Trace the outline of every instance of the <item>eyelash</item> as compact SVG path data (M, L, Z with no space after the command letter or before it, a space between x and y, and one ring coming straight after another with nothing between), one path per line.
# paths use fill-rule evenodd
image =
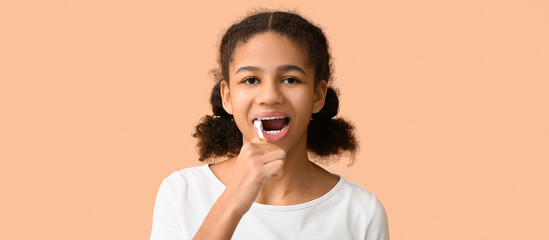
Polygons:
M288 83L291 84L295 84L303 82L296 77L290 76L287 77L283 78L283 81L290 79L292 79L296 82L292 83ZM247 82L250 80L260 81L255 77L247 77L243 79L241 83L250 84L250 85L252 84Z
M248 83L248 80L253 80L260 81L255 77L247 77L243 79L242 82L243 83L251 85L252 84Z
M296 77L290 76L287 77L282 80L293 79L295 81L294 84L301 83L301 80Z

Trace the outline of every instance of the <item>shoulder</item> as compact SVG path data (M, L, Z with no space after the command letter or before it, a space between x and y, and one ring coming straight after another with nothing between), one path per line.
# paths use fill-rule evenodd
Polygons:
M167 184L174 185L185 185L191 183L196 183L201 181L199 180L208 180L210 176L208 172L209 170L207 164L201 166L185 168L177 171L172 172L172 173L162 180L162 182Z
M379 199L376 195L357 183L345 179L341 179L344 181L341 187L341 192L345 195L349 205L352 209L352 211L357 213L364 217L365 222L364 222L366 230L366 239L389 239L388 226L388 221L386 212L384 207Z
M186 168L176 171L172 172L171 174L163 179L161 185L171 190L176 192L183 191L191 187L207 187L208 184L211 184L212 181L207 164L195 167Z
M350 201L354 203L365 207L370 206L378 200L375 194L371 192L359 184L346 179L340 176L342 182L339 190L340 194L344 196Z
M365 188L359 184L342 178L343 183L342 184L340 191L345 197L345 198L348 203L353 209L355 211L363 213L367 218L368 226L373 222L386 221L387 218L385 209L378 197L372 192Z
M215 182L208 177L208 165L202 165L204 166L186 168L173 172L163 179L158 191L155 202L153 217L153 227L151 235L151 239L173 239L177 236L178 239L182 239L189 235L188 228L182 228L185 222L189 222L187 218L205 215L211 201L216 196L212 196L212 189Z
M187 204L199 202L214 202L223 191L225 187L215 176L211 171L208 164L200 166L187 168L172 172L171 174L163 179L157 194L157 199L170 199L176 204Z

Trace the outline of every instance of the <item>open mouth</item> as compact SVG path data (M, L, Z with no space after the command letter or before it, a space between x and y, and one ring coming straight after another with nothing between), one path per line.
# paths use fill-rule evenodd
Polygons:
M264 132L268 134L275 134L279 133L285 129L289 124L290 120L288 117L268 117L264 118L259 118L257 119L261 120Z

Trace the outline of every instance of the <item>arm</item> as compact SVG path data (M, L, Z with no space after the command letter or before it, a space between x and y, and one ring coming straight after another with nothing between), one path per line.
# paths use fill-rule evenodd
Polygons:
M379 200L374 195L374 200L372 204L371 214L369 222L367 228L365 239L368 240L389 240L388 222L386 212L383 206Z
M286 155L285 151L281 149L276 145L262 142L257 137L251 142L244 143L242 148L236 160L231 179L227 185L225 190L213 205L198 231L193 239L231 239L234 232L243 215L248 211L257 197L262 186L270 179L282 176L282 169Z
M180 220L177 215L175 191L176 187L173 183L164 179L161 184L158 191L154 208L152 230L150 238L152 240L156 240L183 239L182 229L180 227Z
M210 210L204 221L193 239L197 240L200 239L231 239L232 236L237 226L245 212L239 211L238 208L231 199L231 194L225 191L217 200Z

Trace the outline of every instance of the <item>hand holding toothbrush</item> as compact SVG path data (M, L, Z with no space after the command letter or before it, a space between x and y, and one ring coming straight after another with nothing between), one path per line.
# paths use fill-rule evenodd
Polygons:
M227 186L226 192L231 195L234 201L238 205L237 209L243 214L248 211L252 204L256 199L261 188L266 182L272 179L280 178L283 174L283 167L286 156L286 151L274 144L268 143L265 139L262 133L262 129L261 120L259 123L253 122L258 130L258 137L256 137L249 142L244 142L233 169L233 176Z

